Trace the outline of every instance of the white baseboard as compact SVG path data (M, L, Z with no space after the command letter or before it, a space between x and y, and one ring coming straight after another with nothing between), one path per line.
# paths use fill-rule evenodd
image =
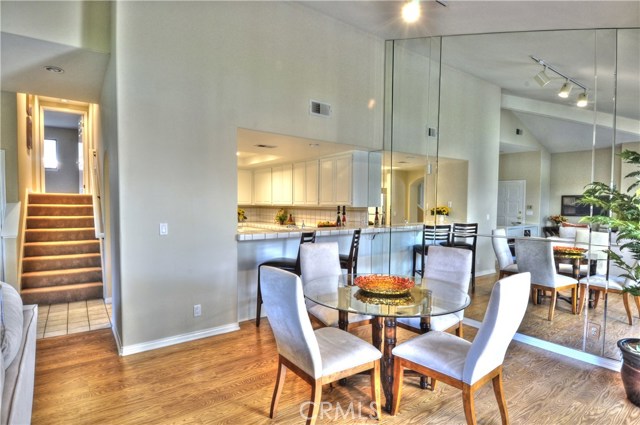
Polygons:
M518 333L516 333L513 339L520 342L558 354L590 364L616 371L620 371L622 362L611 359L602 357L582 351L574 349L529 336ZM462 323L479 329L481 322L472 319L464 318Z
M156 340L127 346L121 346L118 342L118 349L121 356L129 355L152 350L178 344L195 340L221 334L239 330L240 328L238 323L232 323L227 325L189 333ZM117 343L119 340L117 337L116 339Z

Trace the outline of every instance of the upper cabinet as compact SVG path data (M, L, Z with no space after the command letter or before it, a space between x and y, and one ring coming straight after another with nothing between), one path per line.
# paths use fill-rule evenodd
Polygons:
M253 193L253 203L257 205L270 205L272 202L272 176L271 167L266 169L256 170L253 173L254 178Z
M292 167L291 163L286 165L279 166L271 168L272 182L272 204L279 205L292 205Z
M238 204L245 205L252 204L253 188L253 173L249 170L238 170Z
M293 205L318 205L318 160L314 160L312 161L302 162L293 164Z

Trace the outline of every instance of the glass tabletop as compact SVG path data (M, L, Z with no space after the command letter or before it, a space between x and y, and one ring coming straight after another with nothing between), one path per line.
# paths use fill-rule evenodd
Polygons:
M410 289L403 293L391 295L383 295L364 291L354 284L360 276L391 276L363 274L356 275L342 274L342 275L319 278L303 283L305 298L327 307L351 313L358 313L376 316L397 317L437 316L457 312L467 307L470 303L470 296L461 290L456 288L454 284L443 280L425 279L418 277L396 276L401 279L412 281L415 285Z

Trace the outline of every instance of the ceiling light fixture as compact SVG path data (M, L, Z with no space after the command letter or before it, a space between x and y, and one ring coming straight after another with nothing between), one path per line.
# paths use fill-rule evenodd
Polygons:
M402 10L402 14L403 20L407 23L413 23L417 21L420 17L421 12L420 7L419 0L409 0L403 5Z
M545 65L545 68L537 74L534 78L535 81L542 87L546 86L551 80L547 74L546 73L547 68Z
M44 69L49 72L56 73L64 73L64 69L61 68L57 66L44 66Z
M588 97L586 91L585 91L578 96L576 106L581 107L586 107L588 103Z
M569 95L573 87L573 85L568 79L563 85L558 93L558 96L562 98L568 98Z

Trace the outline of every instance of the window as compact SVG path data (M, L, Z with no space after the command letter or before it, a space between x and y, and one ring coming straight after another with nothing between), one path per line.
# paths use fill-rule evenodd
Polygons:
M53 139L44 139L44 154L43 158L44 168L47 170L58 170L57 145L57 140Z

